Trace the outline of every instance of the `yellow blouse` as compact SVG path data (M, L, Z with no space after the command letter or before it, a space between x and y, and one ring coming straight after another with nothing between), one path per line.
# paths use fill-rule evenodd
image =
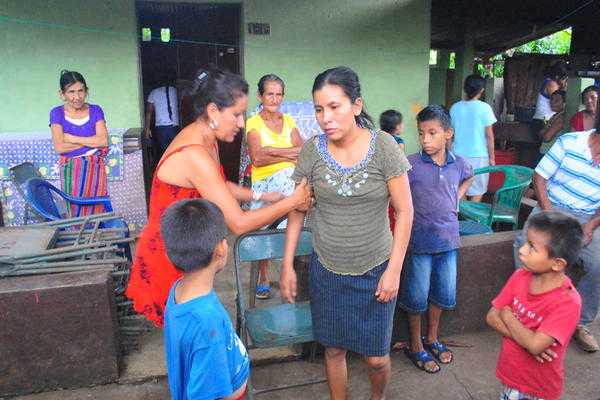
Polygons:
M296 126L294 119L289 115L283 114L284 123L283 124L282 132L278 134L269 129L260 115L257 113L246 121L246 134L254 129L259 135L262 146L267 146L279 148L288 148L293 147L291 132ZM263 166L258 166L252 165L252 171L251 169L252 183L266 178L278 171L290 167L295 167L294 163L287 161L283 161L272 164Z

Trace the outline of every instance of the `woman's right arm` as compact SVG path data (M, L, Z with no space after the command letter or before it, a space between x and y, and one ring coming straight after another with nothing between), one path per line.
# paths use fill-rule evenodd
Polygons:
M151 124L152 115L154 111L154 103L148 102L146 102L145 124L144 128L145 127L144 131L147 138L151 138L152 137Z
M282 261L282 268L280 282L280 289L283 296L286 301L293 304L297 293L297 276L293 264L295 254L306 212L293 210L288 215L288 219L286 231L284 255Z
M204 148L197 147L186 150L175 157L179 159L174 159L170 169L173 175L179 175L184 171L184 178L200 193L202 197L215 203L222 210L228 227L234 234L238 235L258 229L276 220L297 208L308 208L311 201L311 192L305 180L299 184L291 195L271 205L256 210L246 211L242 210L220 174L218 166Z
M56 153L61 154L68 153L68 152L82 148L83 146L78 144L68 143L65 140L65 134L62 125L58 124L51 124L52 141Z

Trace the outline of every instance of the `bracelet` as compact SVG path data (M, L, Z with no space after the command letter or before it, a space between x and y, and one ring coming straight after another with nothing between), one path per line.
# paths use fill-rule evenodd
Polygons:
M262 190L252 190L252 199L255 201L259 201L261 198L263 194Z

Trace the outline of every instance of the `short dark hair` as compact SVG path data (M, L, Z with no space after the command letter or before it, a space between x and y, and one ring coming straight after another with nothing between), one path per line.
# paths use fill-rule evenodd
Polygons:
M559 211L541 211L530 216L527 221L525 228L534 230L546 234L548 237L547 250L551 258L562 258L566 260L568 267L577 260L580 251L583 246L583 230L581 224L577 219L570 215Z
M351 68L344 66L341 66L329 69L317 75L314 81L312 89L312 94L321 89L328 84L340 87L346 96L353 104L361 95L361 89L358 76ZM373 129L374 123L372 118L366 111L364 100L361 114L355 117L357 125L363 128Z
M194 80L190 81L184 82L184 93L183 97L191 99L193 106L194 119L204 116L208 105L213 102L220 111L226 107L233 106L238 98L248 94L248 84L241 76L225 71L215 69L198 71Z
M282 89L282 92L285 93L285 86L284 82L281 78L274 74L269 74L262 76L258 82L258 90L261 97L264 93L265 89L265 84L269 82L275 82L281 85Z
M380 116L380 129L388 133L393 134L397 126L402 123L403 117L399 111L395 110L388 110L383 112Z
M466 95L469 100L475 97L485 86L485 79L478 75L474 74L468 76L465 80L464 84L464 88Z
M446 107L440 104L434 104L426 107L418 113L416 118L418 122L423 122L433 120L438 120L445 132L452 128L452 124L450 114Z
M186 273L207 267L211 261L216 245L226 237L226 226L223 213L215 204L205 199L196 198L181 200L174 203L165 211L160 221L160 231L165 247L167 256L176 268Z
M84 78L81 73L74 71L66 70L62 70L60 74L59 85L62 92L64 92L67 88L73 84L78 82L83 84L86 90L88 89L86 82Z
M548 76L552 78L556 78L556 77L560 79L568 77L570 73L570 68L566 61L558 61L548 67Z
M557 89L552 93L550 97L551 97L555 95L560 95L562 98L563 102L566 102L566 91L561 89Z

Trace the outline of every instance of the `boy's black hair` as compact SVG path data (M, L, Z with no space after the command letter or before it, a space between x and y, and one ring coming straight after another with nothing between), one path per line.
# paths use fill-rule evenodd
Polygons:
M548 238L547 248L550 258L562 258L566 260L568 266L575 262L583 245L583 230L579 221L571 215L562 212L554 211L541 211L529 217L526 225L526 229L531 229L546 234Z
M226 226L223 213L215 204L207 200L198 198L181 200L174 203L164 212L160 222L160 231L166 250L167 257L177 269L187 273L207 267L211 261L216 245L226 237Z
M395 130L398 125L402 123L403 117L399 111L395 110L388 110L383 112L380 116L380 129L388 133L393 135Z
M434 104L426 107L418 113L416 118L418 122L423 122L433 120L438 120L445 132L452 128L451 118L448 110L443 105L439 104Z
M464 85L464 89L468 100L473 99L481 90L485 88L485 79L479 75L475 74L468 76L465 80Z

